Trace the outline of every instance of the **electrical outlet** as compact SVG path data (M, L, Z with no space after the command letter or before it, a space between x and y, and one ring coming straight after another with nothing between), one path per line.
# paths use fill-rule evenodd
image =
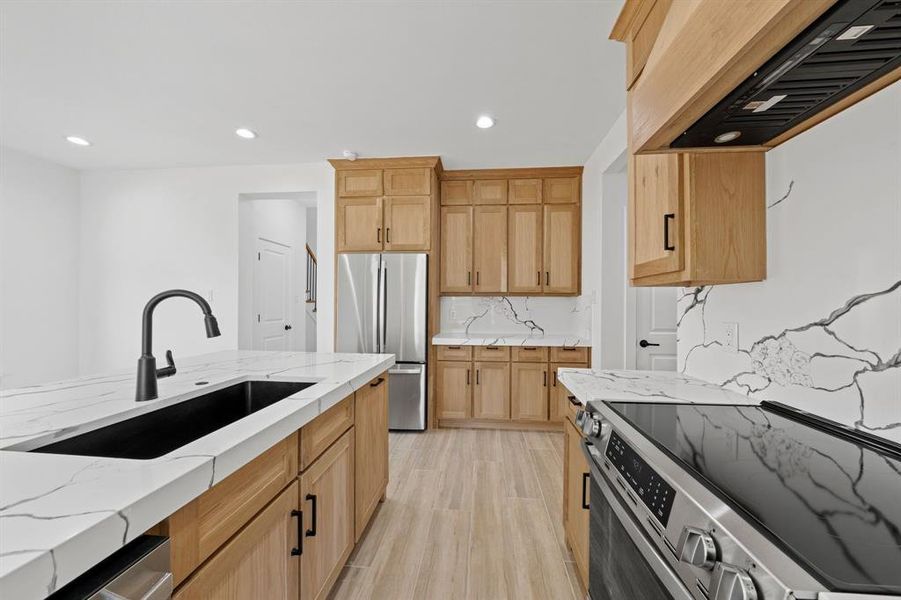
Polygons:
M450 318L452 321L456 321L457 319L457 312L455 308L451 308L450 311Z
M738 337L739 333L738 328L738 323L732 322L723 323L723 346L729 351L733 353L738 353L739 345Z

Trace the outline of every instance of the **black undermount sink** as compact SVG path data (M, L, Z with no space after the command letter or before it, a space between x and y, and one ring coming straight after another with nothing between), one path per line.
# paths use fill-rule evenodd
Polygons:
M310 382L246 381L192 399L35 449L30 452L131 459L152 459L166 454L315 384Z

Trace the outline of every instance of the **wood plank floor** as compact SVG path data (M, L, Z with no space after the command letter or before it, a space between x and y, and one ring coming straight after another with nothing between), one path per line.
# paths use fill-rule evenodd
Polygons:
M335 600L355 599L400 600L409 599L578 599L584 597L576 577L575 567L565 545L562 522L563 433L454 429L442 429L425 433L391 433L390 438L390 479L387 494L329 597Z

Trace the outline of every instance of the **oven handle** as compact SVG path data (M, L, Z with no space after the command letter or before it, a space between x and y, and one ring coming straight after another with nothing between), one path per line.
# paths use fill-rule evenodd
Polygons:
M660 551L647 537L644 531L636 524L635 519L622 505L622 501L611 487L609 482L602 473L596 460L603 460L602 456L597 448L588 439L583 439L581 443L583 453L587 459L592 481L596 482L605 499L626 531L633 543L644 558L661 583L670 593L674 600L694 600L693 596L685 586L680 578L672 569Z

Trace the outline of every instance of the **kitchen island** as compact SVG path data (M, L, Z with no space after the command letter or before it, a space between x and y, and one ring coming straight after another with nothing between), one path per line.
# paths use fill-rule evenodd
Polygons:
M134 374L132 370L0 392L0 597L25 600L45 598L132 540L162 522L271 449L331 409L368 396L357 392L382 384L379 376L394 364L393 355L228 351L183 359L175 376L159 381L159 399L140 403L134 402ZM53 442L189 400L244 381L310 382L311 386L160 457L142 460L27 452ZM387 423L383 438L387 450ZM298 460L296 449L293 457L295 468Z

